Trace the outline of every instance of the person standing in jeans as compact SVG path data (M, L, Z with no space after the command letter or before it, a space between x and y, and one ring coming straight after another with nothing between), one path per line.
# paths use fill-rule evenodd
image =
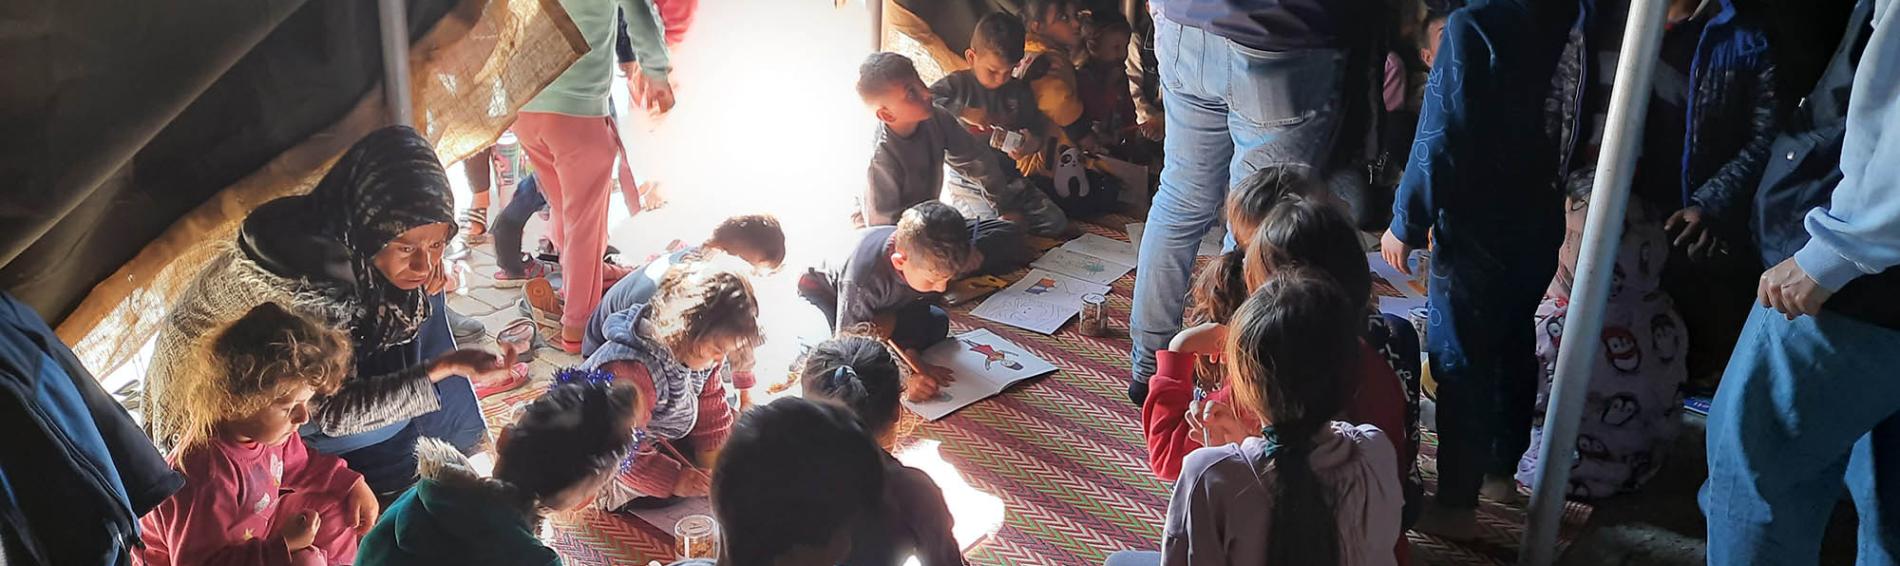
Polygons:
M1198 242L1219 219L1229 184L1266 165L1293 163L1323 171L1339 121L1340 92L1347 47L1370 30L1365 15L1376 8L1371 2L1308 0L1153 0L1154 42L1165 112L1164 166L1139 254L1130 325L1133 344L1130 400L1139 406L1146 397L1148 377L1155 372L1155 356L1181 328L1184 304Z
M1772 157L1756 195L1755 229L1767 271L1758 281L1758 304L1749 316L1712 405L1707 427L1708 479L1698 496L1707 520L1708 564L1818 564L1823 535L1844 483L1859 513L1857 565L1895 564L1900 545L1893 526L1895 449L1900 446L1900 386L1893 369L1900 360L1900 268L1900 164L1900 98L1900 0L1861 0L1850 20L1848 30L1819 82L1797 107L1769 153Z

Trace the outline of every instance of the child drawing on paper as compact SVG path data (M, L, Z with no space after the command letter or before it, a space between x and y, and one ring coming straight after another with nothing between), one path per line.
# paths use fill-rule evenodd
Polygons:
M1051 278L1042 278L1031 286L1024 291L1033 295L1040 295L1047 292L1055 287L1056 281Z
M986 371L990 370L994 364L999 364L1012 371L1020 371L1024 366L1019 362L1007 358L1016 353L998 349L988 344L982 344L966 339L961 340L968 348L972 352L985 356L984 367Z

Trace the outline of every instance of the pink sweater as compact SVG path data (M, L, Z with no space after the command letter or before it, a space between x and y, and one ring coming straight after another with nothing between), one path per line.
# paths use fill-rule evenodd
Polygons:
M258 443L242 444L221 439L189 447L173 454L172 465L186 477L186 486L140 520L144 550L137 556L143 564L158 566L203 566L345 564L355 561L356 538L341 510L344 500L361 477L335 456L310 452L300 438L295 435L275 446ZM280 531L288 520L307 508L317 510L322 522L314 545L293 555L287 549Z

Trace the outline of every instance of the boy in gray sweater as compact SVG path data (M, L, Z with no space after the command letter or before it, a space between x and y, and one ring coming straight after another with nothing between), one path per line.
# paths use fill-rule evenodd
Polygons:
M861 65L857 91L880 120L866 191L861 200L862 223L867 226L890 225L909 206L941 198L944 185L944 165L948 165L978 190L953 190L948 201L970 219L1021 218L1029 232L1039 235L1060 235L1068 228L1068 218L1043 195L1006 169L992 150L972 137L950 112L932 105L932 96L909 59L895 53L874 53Z

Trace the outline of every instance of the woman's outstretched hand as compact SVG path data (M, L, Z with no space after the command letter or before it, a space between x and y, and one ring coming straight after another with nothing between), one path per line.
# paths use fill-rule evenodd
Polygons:
M439 356L432 362L428 376L432 382L438 382L451 376L459 375L467 377L474 384L506 379L511 367L512 355L498 355L484 350L474 349L460 349Z

